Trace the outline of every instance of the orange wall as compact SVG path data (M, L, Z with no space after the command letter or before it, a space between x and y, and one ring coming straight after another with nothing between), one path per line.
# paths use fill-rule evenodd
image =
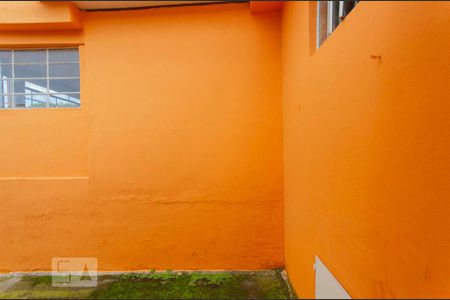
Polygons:
M361 2L316 53L310 53L315 20L313 3L288 3L284 6L282 26L285 186L285 240L287 270L298 295L304 297L314 297L314 255L318 255L353 297L450 297L450 217L450 156L450 103L449 99L450 51L450 3L439 2ZM371 59L370 55L382 55L381 60Z
M283 183L282 154L280 16L276 13L255 16L249 13L248 4L219 5L113 12L88 12L82 14L84 32L63 34L0 32L0 44L7 45L85 44L80 46L82 108L75 109L0 110L0 250L0 271L49 270L52 256L97 256L100 270L165 269L255 269L283 266Z
M1 1L0 18L0 30L58 30L79 29L81 28L80 17L80 10L71 2L55 2L33 1Z

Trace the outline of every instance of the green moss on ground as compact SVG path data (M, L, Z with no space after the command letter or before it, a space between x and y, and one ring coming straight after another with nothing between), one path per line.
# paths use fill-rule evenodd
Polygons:
M51 287L51 276L26 276L7 291L0 294L0 298L115 298L124 299L128 298L135 299L145 298L150 299L187 299L191 298L204 299L284 299L289 298L289 290L277 269L276 271L248 272L158 272L151 271L147 273L133 274L125 274L114 276L99 276L98 280L99 286L86 288Z
M171 272L163 273L135 274L124 275L117 281L108 286L96 290L92 295L93 298L116 298L123 299L127 298L168 299L178 298L187 299L191 298L202 299L285 299L289 297L289 292L286 285L278 271L270 271L266 272L238 272L232 273L224 272L216 273L204 272L182 273L175 274Z
M0 277L0 282L4 281L9 279L11 277Z

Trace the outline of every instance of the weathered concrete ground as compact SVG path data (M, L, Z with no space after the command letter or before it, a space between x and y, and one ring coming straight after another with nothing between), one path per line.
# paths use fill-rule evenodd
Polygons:
M154 299L187 299L191 298L202 299L282 299L291 298L288 286L278 270L271 271L243 272L153 272L134 274L129 273L118 275L104 275L98 276L98 283L96 287L52 287L52 276L40 276L0 277L0 298L132 298L137 299L141 298Z

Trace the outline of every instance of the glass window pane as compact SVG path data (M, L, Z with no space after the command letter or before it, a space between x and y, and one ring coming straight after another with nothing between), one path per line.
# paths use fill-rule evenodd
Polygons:
M12 80L0 80L0 93L4 94L8 93L12 93Z
M46 54L46 50L16 50L14 53L14 63L43 63L47 61Z
M12 66L10 65L0 65L0 78L3 79L8 78L12 78Z
M78 49L54 49L44 50L40 49L12 50L0 50L0 108L12 108L55 107L80 107L80 75L79 56Z
M334 31L340 23L339 12L340 1L332 1L332 7L333 5L332 12L332 31Z
M15 106L17 108L22 108L26 107L26 99L24 94L22 95L16 94L15 96L14 94Z
M47 93L47 80L45 79L27 79L25 80L14 80L14 92L17 93Z
M47 102L48 96L44 94L16 94L14 95L15 107L18 108L23 108L42 107L47 107Z
M45 64L37 64L35 65L16 65L14 66L15 78L33 78L46 77L47 75L47 69Z
M51 94L49 100L50 107L79 107L80 105L80 95L78 94Z
M4 95L0 94L0 108L11 108L12 102L12 95Z
M0 50L0 63L3 64L7 63L8 64L12 63L12 51L10 50Z
M53 49L49 50L49 62L79 62L79 54L78 49Z
M80 90L80 86L79 79L50 79L50 85L49 83L50 93L71 92L79 92Z
M39 108L47 107L48 95L40 95L35 94L31 95L27 95L29 99L30 105L30 107L34 107Z
M49 77L79 77L79 64L77 63L67 63L65 64L50 64L49 67Z
M352 9L354 8L357 3L357 1L342 1L343 3L344 17L348 15L346 14L349 14Z

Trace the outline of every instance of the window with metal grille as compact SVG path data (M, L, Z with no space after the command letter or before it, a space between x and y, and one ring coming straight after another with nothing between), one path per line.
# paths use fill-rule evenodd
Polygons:
M345 18L356 5L360 1L317 1L317 49L327 39L336 28Z
M0 49L0 109L17 108L38 108L61 107L80 107L80 79L79 56L78 49L60 48L62 49L25 49L21 50L5 49Z

